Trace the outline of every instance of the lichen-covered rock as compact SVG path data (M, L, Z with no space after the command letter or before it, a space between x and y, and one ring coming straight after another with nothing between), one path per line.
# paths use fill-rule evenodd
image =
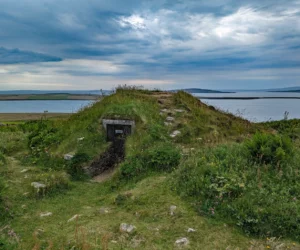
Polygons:
M71 159L75 156L74 155L70 154L65 154L64 157L65 160L73 160Z
M129 233L129 234L133 233L136 229L137 228L133 225L128 224L124 223L121 223L120 228L120 232L125 233Z
M180 134L182 133L178 130L175 131L173 131L170 135L170 137L174 138Z
M172 217L175 213L176 208L177 210L177 206L173 205L171 206L170 207L170 214Z
M36 182L32 182L31 185L33 187L36 189L42 189L46 188L46 185L42 183Z
M180 247L184 247L189 245L189 240L186 238L181 238L175 241L175 246Z

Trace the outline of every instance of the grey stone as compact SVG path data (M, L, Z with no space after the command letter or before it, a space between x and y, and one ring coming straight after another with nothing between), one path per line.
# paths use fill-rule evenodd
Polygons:
M71 218L67 221L70 222L71 222L79 218L81 215L77 214L75 215Z
M177 206L173 205L171 206L170 207L170 214L172 217L175 213L176 208L177 210Z
M52 216L52 212L43 212L45 213L40 213L40 217L47 217Z
M186 238L181 238L175 241L175 246L181 247L189 245L189 240Z
M129 234L133 233L136 229L137 228L133 225L128 224L124 223L121 223L120 228L120 232L125 233L129 233Z
M166 119L166 121L171 122L175 120L175 118L170 116L169 115Z
M187 231L189 233L196 232L196 230L192 228L188 228Z
M36 182L32 182L31 185L33 187L36 189L41 189L46 188L46 185L42 183Z
M102 208L99 209L99 213L102 214L108 214L109 213L109 209L107 208L102 207Z
M78 143L80 141L82 141L86 138L84 137L80 137L82 138L77 138Z
M25 173L29 170L27 169L23 169L23 170L19 172L21 173Z
M186 111L182 109L174 109L175 112L182 113Z
M173 131L170 135L170 137L174 138L175 137L179 135L180 133L181 135L181 132L177 130L175 131Z
M65 160L71 160L74 156L75 155L69 154L65 154L64 157Z

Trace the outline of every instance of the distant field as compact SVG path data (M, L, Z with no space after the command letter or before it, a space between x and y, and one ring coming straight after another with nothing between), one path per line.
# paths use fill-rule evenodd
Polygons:
M42 118L67 118L72 114L60 113L0 113L0 123L4 123L5 124L9 122L22 121L34 120L38 120Z
M101 98L101 96L97 95L90 95L70 94L32 94L34 95L27 94L23 94L21 95L0 95L0 101L17 100L96 100Z

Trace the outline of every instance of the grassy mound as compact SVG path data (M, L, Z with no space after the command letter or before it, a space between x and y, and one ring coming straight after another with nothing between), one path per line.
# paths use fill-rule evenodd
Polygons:
M300 152L299 147L299 124L298 120L258 124L253 124L241 118L219 111L184 92L172 93L119 88L115 94L106 97L66 119L43 119L0 128L0 174L5 177L2 181L4 189L0 189L0 209L5 207L7 215L0 223L0 248L15 249L172 249L177 238L188 237L190 249L266 249L300 249L288 241L282 241L279 237L292 238L298 241L300 212L299 173ZM134 134L127 138L125 148L125 159L106 182L97 183L85 176L82 169L89 165L110 147L101 123L102 118L135 120L136 128ZM123 234L119 229L121 222L135 225L138 229L132 234ZM32 185L32 181L46 185L42 190L36 190ZM63 156L68 153L75 155L71 161L64 161ZM174 216L170 214L170 206L177 206ZM187 233L188 228L194 228L197 232ZM253 238L246 236L240 229Z

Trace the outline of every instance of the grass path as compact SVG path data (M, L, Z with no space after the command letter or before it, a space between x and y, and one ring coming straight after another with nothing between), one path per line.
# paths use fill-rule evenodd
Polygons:
M6 174L9 179L9 184L7 193L12 198L15 218L10 225L20 239L20 249L31 249L35 246L46 247L54 245L51 249L69 249L74 246L80 249L105 249L106 245L110 249L174 249L174 243L178 238L187 237L190 241L190 249L260 249L252 247L259 242L253 242L238 231L222 223L218 223L212 219L207 219L200 216L187 204L171 192L168 185L168 179L164 176L152 176L134 185L125 187L122 191L111 191L111 183L76 182L71 190L65 193L38 200L24 196L29 184L27 180L36 172L28 170L25 174L20 172L24 169L16 159L10 158ZM133 235L125 235L119 232L119 226L122 222L135 225L137 229ZM174 217L170 215L170 205L177 205ZM52 216L40 218L40 213L52 212ZM197 232L187 233L187 228L194 228ZM78 219L68 222L74 215L79 215ZM126 198L116 203L117 196Z

